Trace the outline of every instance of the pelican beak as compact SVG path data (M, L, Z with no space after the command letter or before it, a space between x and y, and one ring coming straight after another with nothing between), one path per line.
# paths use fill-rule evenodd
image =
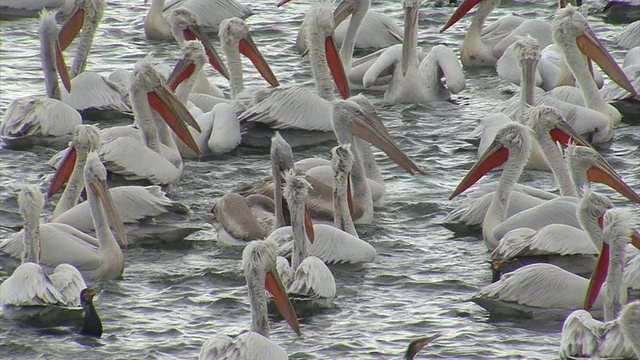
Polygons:
M305 230L308 238L311 243L313 243L315 239L315 232L311 215L307 205L305 205L304 214L304 220Z
M337 50L332 36L328 36L325 40L326 59L336 85L343 99L346 99L350 97L350 90L348 82L339 54Z
M266 290L272 295L281 314L286 320L297 335L301 336L298 320L295 312L278 273L276 269L266 272L265 284Z
M497 141L494 141L491 146L487 149L483 155L474 165L449 197L449 201L454 198L466 190L474 184L487 173L493 169L505 163L509 156L509 150Z
M609 263L610 249L609 244L603 241L601 250L596 267L590 279L585 299L584 308L585 310L589 311L595 302L598 296L602 286L606 279L608 270ZM600 227L603 227L602 216L599 220Z
M587 177L589 181L602 183L607 185L617 191L628 199L636 203L640 203L640 196L624 182L621 178L612 168L610 164L600 156L598 155L595 162L592 167L587 170Z
M387 154L397 165L412 175L416 172L423 174L426 173L416 165L395 143L395 142L388 133L382 122L378 117L362 113L362 115L352 117L349 122L349 129L353 135L357 136L369 142L377 147Z
M81 6L76 6L71 15L64 24L63 24L58 33L58 41L61 51L67 50L66 49L77 36L81 30L84 24L85 12L84 8Z
M413 47L417 40L417 33L416 29L418 17L418 10L419 10L417 6L405 6L405 13L404 38L402 45L402 56L401 67L403 75L405 75L408 69L410 57L410 53Z
M350 175L350 171L347 175L347 202L349 210L350 216L351 214L352 219L355 219L353 200L351 186Z
M279 0L276 4L277 7L279 7L291 1L292 0Z
M55 47L55 55L56 67L60 77L61 81L68 94L71 90L71 78L63 56L59 41L56 40L54 47Z
M181 102L175 96L167 85L163 84L158 86L152 91L147 94L148 100L151 108L160 114L160 115L177 136L195 153L199 156L203 155L192 136L187 127L187 124L201 133L201 129L191 114Z
M123 224L113 202L106 180L94 180L89 183L89 185L100 201L111 227L115 233L117 238L122 245L126 248L129 246Z
M476 5L484 0L464 0L452 15L444 26L440 31L441 34L457 22Z
M346 18L354 13L358 9L354 2L346 0L342 0L336 8L333 13L334 29L343 22Z
M413 359L417 353L423 349L428 344L441 336L441 334L437 334L432 336L419 338L412 341L410 343L405 354L405 359Z
M183 32L186 40L199 40L203 45L211 66L215 69L227 79L229 79L229 74L227 69L220 57L213 47L209 39L204 32L201 27L197 26L188 26Z
M568 146L569 144L573 143L580 146L585 146L593 148L589 142L581 135L576 132L567 122L563 120L556 124L554 128L550 130L549 134L553 140L560 143L564 147Z
M635 230L632 232L631 239L631 244L638 249L640 249L640 232L637 231L639 230Z
M48 190L47 197L50 198L58 192L64 185L69 179L72 173L76 163L77 157L77 153L76 148L72 145L69 149L61 165L54 176L52 181Z
M239 51L245 56L250 59L263 78L272 86L275 87L279 86L279 83L273 72L260 52L252 39L251 35L248 32L244 37L240 39L238 46L239 46Z
M584 55L596 62L603 71L615 82L621 87L631 93L634 97L638 98L638 93L626 75L609 53L599 41L593 32L587 28L582 35L578 36L576 40L578 46Z
M192 60L188 59L182 58L177 63L167 80L167 83L172 91L175 91L180 84L188 78L194 73L196 68L195 64Z

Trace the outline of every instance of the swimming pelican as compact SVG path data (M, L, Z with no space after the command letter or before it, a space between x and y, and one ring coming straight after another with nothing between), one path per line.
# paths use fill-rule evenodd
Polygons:
M129 245L150 244L160 242L171 242L183 239L192 233L204 228L190 224L189 219L193 214L187 206L168 198L159 186L120 186L110 188L111 196L118 214L124 225ZM51 221L69 225L82 232L89 234L95 234L95 229L88 202L77 203L84 186L83 171L87 161L89 152L96 151L100 148L102 141L101 133L94 125L79 125L76 129L70 148L63 162L50 185L48 195L50 199L67 181L67 185L53 213Z
M203 360L224 359L230 360L251 359L288 359L286 351L281 347L268 339L270 329L267 311L267 299L265 295L265 289L271 293L280 312L299 337L301 333L296 315L276 268L276 260L277 246L272 240L251 241L243 250L242 263L250 299L252 322L250 331L241 334L234 341L231 337L221 334L216 335L205 342L202 347L199 359Z
M39 16L42 10L52 11L60 9L65 9L73 5L74 0L2 0L0 3L0 12L3 18L14 17L35 17Z
M167 19L175 9L186 8L198 15L202 22L203 29L207 32L217 32L220 23L226 18L237 17L244 19L252 15L253 11L245 5L235 0L183 0L171 1L165 5L165 0L151 0L151 5L144 21L144 28L147 39L154 40L173 41L174 38L171 32L171 27Z
M97 233L97 239L89 236L65 224L49 223L40 226L40 231L43 235L41 241L41 249L42 255L39 261L44 265L52 267L65 263L75 266L82 274L85 279L113 279L120 278L124 269L123 254L109 227L110 224L121 242L126 246L127 242L123 226L115 209L106 182L106 171L96 153L90 153L85 168L84 175L89 205ZM21 238L29 235L24 232L20 232L14 237L3 242L0 246L0 250L11 257L19 258L24 248Z
M6 147L12 149L29 147L35 144L57 147L68 142L75 126L82 123L82 117L76 110L61 101L61 93L56 72L60 74L63 83L68 87L70 79L64 60L57 41L57 26L54 13L42 11L39 30L41 59L46 89L47 97L34 96L26 97L15 100L7 107L4 118L0 124L0 136Z
M331 117L332 106L331 102L335 100L334 92L329 69L333 75L337 86L343 98L349 98L349 87L336 49L332 38L333 24L330 5L325 3L318 3L309 10L306 17L308 26L309 58L312 71L316 84L316 93L302 87L279 87L262 90L253 95L257 102L238 117L241 122L249 122L260 123L274 129L281 130L282 134L292 147L303 145L308 146L314 143L327 141L334 138ZM301 140L287 134L286 130L295 130L314 131L313 136ZM248 145L252 145L249 138Z
M101 159L111 174L116 174L127 180L140 180L157 185L169 185L174 184L179 180L182 173L183 162L169 128L186 144L197 154L202 155L184 122L199 131L197 124L189 112L168 87L163 78L155 69L149 58L144 58L135 68L131 85L131 97L134 109L136 123L140 131L127 128L128 136L107 136L107 131L103 136L105 142L99 151Z
M30 307L39 306L79 306L69 301L39 264L40 250L40 222L39 217L44 205L44 196L36 185L24 187L19 194L18 201L21 213L24 221L25 229L22 237L23 245L22 264L15 269L12 275L5 280L0 286L0 304L7 306L26 306ZM81 274L76 270L78 276L75 280L85 286ZM79 289L74 297L79 298Z
M419 0L404 0L403 5L405 13L404 38L402 45L395 45L386 49L369 68L364 75L363 82L365 88L375 83L376 79L389 67L394 66L393 74L389 86L384 95L384 100L388 102L401 103L417 103L426 104L436 101L449 100L452 94L460 93L465 87L465 77L459 62L453 51L443 45L435 45L421 61L418 55L417 21L419 10ZM440 80L443 76L446 81L446 85Z
M291 295L309 297L319 299L333 299L336 295L336 286L334 276L324 262L319 258L309 254L307 241L315 242L315 238L307 239L306 232L311 231L304 226L311 225L305 218L306 197L310 184L301 176L297 176L294 170L290 170L286 176L283 193L288 205L291 216L291 226L293 237L293 245L290 270L293 275L290 282L287 286L287 292ZM277 243L281 234L273 233L268 237ZM286 272L279 268L277 272Z
M508 47L520 37L528 34L537 39L542 49L552 43L551 26L547 21L538 19L525 19L520 17L508 16L502 18L487 27L483 28L486 19L494 8L499 4L499 0L465 0L459 6L439 32L443 32L458 21L475 6L479 5L463 41L460 52L461 61L464 67L493 67L497 60Z
M170 18L172 34L183 50L186 41L197 40L201 42L205 49L209 61L212 67L227 79L229 79L229 72L225 65L211 44L200 23L199 17L187 8L179 8L171 12ZM196 80L191 91L195 93L201 93L217 97L224 97L224 95L218 87L209 82L204 71L201 68L196 74Z
M117 83L96 73L85 70L89 53L92 45L93 39L104 12L105 0L76 0L76 4L72 14L61 28L58 35L60 50L64 52L81 31L80 39L76 45L74 59L71 69L71 87L67 89L70 93L62 92L62 100L77 110L86 118L95 118L99 119L130 116L131 112L128 91Z
M332 149L332 156L331 163L335 179L333 193L334 225L322 224L313 225L314 240L309 246L308 250L310 255L317 257L326 263L362 263L371 262L375 259L376 251L371 245L359 238L351 216L352 203L349 176L354 160L354 156L349 149L350 145L340 145ZM295 250L295 230L293 225L289 227L278 227L270 236L277 240L280 245L281 253L288 253Z
M609 358L633 358L633 350L622 333L619 322L616 321L623 305L626 301L626 289L623 284L624 253L631 234L631 229L628 222L630 216L619 209L611 209L605 214L601 253L597 265L586 292L585 310L578 310L570 314L564 322L560 350L561 358L586 357ZM604 299L604 323L596 320L587 312L599 294L601 286L606 277L607 283Z

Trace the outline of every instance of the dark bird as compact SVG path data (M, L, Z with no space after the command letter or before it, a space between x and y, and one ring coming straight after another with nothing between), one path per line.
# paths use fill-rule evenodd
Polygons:
M97 338L101 337L103 331L102 327L102 323L93 303L93 299L96 294L95 290L90 288L86 288L81 291L80 295L81 303L84 313L83 325L80 332L81 335L85 335L92 336Z

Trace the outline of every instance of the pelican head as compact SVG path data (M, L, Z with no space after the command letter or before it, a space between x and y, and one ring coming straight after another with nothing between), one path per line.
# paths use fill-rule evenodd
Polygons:
M537 61L540 59L539 46L537 39L528 34L515 42L514 49L520 62L522 63L528 60L530 61L533 60Z
M333 129L340 144L351 143L354 135L373 144L384 152L403 169L411 174L415 172L424 173L403 151L399 149L381 122L365 112L356 102L348 100L338 100L333 103Z
M123 224L113 202L107 183L107 173L96 152L91 152L88 156L84 171L85 183L86 190L93 193L107 218L107 220L115 233L118 241L126 247L128 246L127 239Z
M529 124L535 133L537 138L550 137L565 147L571 144L577 144L581 146L590 146L588 142L569 125L564 119L560 111L553 107L543 105L534 107L529 110Z
M583 184L587 180L605 184L612 188L633 202L640 203L640 196L626 184L607 161L594 149L590 147L580 146L569 146L566 151L566 156L569 169L574 179L575 184ZM586 173L586 180L584 177Z
M579 203L579 210L578 214L582 225L583 221L583 216L588 216L601 219L600 223L602 226L602 222L604 215L608 210L613 208L614 206L611 200L607 197L599 193L586 189L582 198Z
M584 15L575 7L568 5L566 7L557 11L552 23L554 41L565 55L573 48L578 47L582 53L597 63L606 74L621 87L630 92L634 97L638 97L638 93L628 78L610 54L604 47L590 28Z
M130 87L131 99L146 98L148 105L160 115L165 122L182 141L193 151L201 157L202 153L198 147L192 135L187 128L187 124L201 133L201 130L198 124L182 102L177 98L173 92L167 85L163 77L154 67L150 58L147 57L134 66L133 77ZM144 109L135 109L143 104L139 99L138 101L132 101L134 105L134 112L144 112Z
M309 10L305 18L308 47L310 54L324 47L326 61L333 77L336 85L342 97L345 99L350 97L350 89L343 65L333 39L333 34L334 24L330 3L318 3ZM318 66L311 66L314 69Z
M261 292L263 293L265 288L271 293L281 314L287 321L296 334L301 335L298 320L276 268L276 255L278 251L278 245L272 240L268 240L253 241L248 244L243 251L242 256L242 264L247 284L250 289L257 289L256 293ZM268 332L268 323L262 324L264 329L251 329L254 331L259 331ZM262 307L266 319L266 298L264 298L263 303L258 305ZM269 334L261 334L267 336Z
M167 83L172 90L174 90L184 81L193 75L199 72L207 61L207 56L204 47L201 42L195 40L185 41L182 50L181 56L173 70L167 79Z
M25 223L25 227L30 226L37 226L39 223L39 218L43 208L45 200L44 196L37 185L27 185L22 188L18 195L18 201L19 209Z
M504 126L496 133L494 141L491 145L469 171L448 199L452 199L466 190L491 170L502 165L509 160L515 164L522 165L519 171L521 172L529 156L530 150L530 142L529 129L521 124L515 123L511 123Z
M77 163L78 154L84 158L89 152L96 151L102 146L102 137L99 129L93 125L84 125L80 124L75 127L71 143L68 151L60 166L56 172L50 184L47 195L50 198L58 192L70 178Z
M253 41L250 31L244 20L235 17L222 20L219 29L219 37L223 47L228 54L233 52L238 51L245 56L250 59L263 78L272 86L276 87L280 84L271 69Z
M309 190L311 186L307 180L305 180L303 176L299 176L294 172L296 171L292 169L287 172L285 179L284 196L291 209L304 207L304 204Z
M618 321L625 338L628 340L634 350L636 357L640 358L640 301L635 301L628 304L623 308Z
M288 170L293 169L294 165L294 160L292 150L290 146L285 139L277 131L272 139L270 153L272 164L277 171L274 175L275 177L278 173L283 178Z
M203 45L212 67L215 69L226 78L229 79L229 73L223 61L213 47L208 37L202 28L198 16L190 10L183 7L181 7L172 11L169 21L171 25L171 30L175 39L181 44L185 41L192 40L199 40Z
M625 209L614 208L607 211L604 216L604 225L602 238L603 242L597 264L592 275L589 283L585 300L584 309L588 311L594 304L606 279L609 268L610 257L617 256L624 256L624 249L631 239L632 231L629 223L630 215Z

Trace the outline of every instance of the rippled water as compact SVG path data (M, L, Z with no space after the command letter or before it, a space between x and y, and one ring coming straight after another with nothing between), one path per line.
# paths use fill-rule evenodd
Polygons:
M446 198L475 160L475 148L462 140L493 105L509 97L504 90L510 88L490 70L467 70L467 89L449 102L423 106L391 106L382 102L382 93L366 93L376 103L395 139L428 174L415 176L405 174L381 154L377 155L387 186L387 206L376 212L374 225L359 228L361 234L378 252L377 260L363 269L335 268L334 273L339 287L335 307L317 314L301 314L303 336L298 339L283 321L274 318L271 338L286 348L292 358L400 358L410 338L440 332L444 335L419 355L424 358L554 358L558 351L561 323L490 319L486 311L467 300L491 279L486 263L487 252L479 233L453 233L439 224L455 204ZM92 284L103 291L96 302L106 330L102 340L89 341L74 334L72 329L55 334L21 326L0 317L0 358L31 359L41 355L45 358L196 358L202 343L215 333L237 334L249 327L250 320L239 250L219 248L214 241L215 233L212 227L175 246L129 249L125 253L126 267L123 280ZM141 0L110 1L89 59L88 69L106 74L116 68L130 68L148 52L172 65L179 52L175 44L146 41L142 26L146 7ZM199 213L208 212L216 198L241 182L248 182L269 172L267 154L242 149L217 159L186 162L184 176L173 196ZM308 68L294 50L295 33L307 4L293 4L277 10L270 0L252 5L257 14L248 20L256 42L283 84L311 84ZM37 19L0 21L2 31L0 61L0 115L12 99L25 95L45 94L38 52ZM0 151L0 224L18 224L16 196L23 183L37 183L41 175L51 172L43 163L54 151L38 147L28 152ZM640 135L637 128L620 125L613 143L601 151L632 187L640 190ZM442 36L436 32L454 9L423 7L420 17L420 44L424 49L441 42L456 48L463 38L464 25L457 25ZM506 1L488 20L513 12L551 19L554 1L542 6L536 1ZM613 40L621 26L607 25L596 15L591 17L592 27L618 60L625 54L615 47ZM526 171L521 181L548 189L553 188L549 173ZM398 1L376 1L373 8L387 12L401 24L402 14ZM297 158L328 153L330 145L296 152ZM264 83L253 69L246 76L247 85ZM599 186L617 205L629 207L619 196ZM224 88L228 85L208 68L211 79ZM10 234L0 230L1 238ZM8 275L0 272L0 281Z

